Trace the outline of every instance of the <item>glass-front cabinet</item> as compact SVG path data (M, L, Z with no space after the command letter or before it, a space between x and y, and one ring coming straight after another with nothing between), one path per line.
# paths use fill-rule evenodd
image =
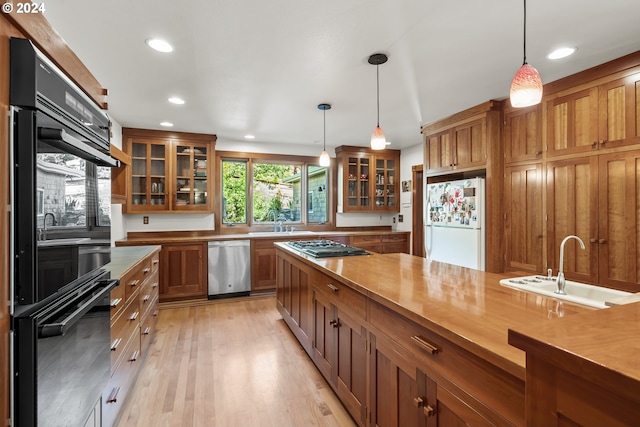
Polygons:
M162 210L166 210L168 201L165 193L167 168L167 148L164 142L158 141L139 139L131 141L131 210L142 210L147 211Z
M399 212L399 164L400 154L398 150L385 150L377 153L365 147L345 146L335 148L338 162L338 212L344 213L349 212Z
M212 161L215 148L215 136L210 135L190 134L170 133L158 131L124 128L123 139L126 153L131 155L131 167L128 175L127 202L123 207L123 213L142 212L173 212L177 211L208 212L212 211Z

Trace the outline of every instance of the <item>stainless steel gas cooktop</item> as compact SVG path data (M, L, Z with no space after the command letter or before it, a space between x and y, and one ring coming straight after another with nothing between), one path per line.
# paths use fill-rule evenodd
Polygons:
M309 241L291 241L286 244L308 255L318 258L335 257L369 255L365 250L329 240L313 240Z

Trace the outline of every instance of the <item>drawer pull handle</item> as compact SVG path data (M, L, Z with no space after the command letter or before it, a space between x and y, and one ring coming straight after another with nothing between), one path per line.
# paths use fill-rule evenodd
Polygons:
M153 316L157 316L158 314L158 310L154 310L152 314Z
M145 335L149 335L149 334L151 330L151 328L150 327L146 327L142 334Z
M153 282L151 286L155 289L158 285L158 282Z
M599 238L598 243L603 244L607 243L607 240L605 239L600 239Z
M137 351L134 351L129 359L130 362L134 362L138 359L139 355L139 351L135 350Z
M424 415L428 417L435 415L435 411L433 407L429 405L425 405L424 408Z
M133 287L137 286L139 282L139 280L134 280L130 282L130 286Z
M114 298L116 299L112 299L110 303L110 306L113 308L117 307L122 301L122 298Z
M154 259L152 262L153 265L157 265L159 262L159 260L158 259Z
M118 387L114 387L110 393L106 401L107 404L112 403L116 403L117 401L117 396L120 390L120 389L119 385Z
M334 293L339 291L339 288L332 284L329 284L327 285Z
M143 303L145 303L150 299L150 295L146 294L148 295L144 295L143 298Z
M116 351L118 347L122 340L123 339L119 338L115 340L114 340L112 344L111 345L110 350L112 351Z
M417 335L411 337L412 340L421 347L427 351L431 354L435 354L438 352L438 348L428 342L423 338Z
M145 274L149 273L150 269L149 267L145 268L144 267L143 274Z
M130 321L135 321L138 316L139 312L137 311L133 313L129 318Z
M424 404L424 402L423 398L419 397L415 397L417 398L414 398L414 405L419 408L420 406L421 408Z

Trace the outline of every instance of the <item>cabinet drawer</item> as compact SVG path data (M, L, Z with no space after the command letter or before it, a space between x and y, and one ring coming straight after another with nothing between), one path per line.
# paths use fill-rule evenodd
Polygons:
M351 237L351 245L355 246L362 245L373 245L378 244L382 242L382 235L356 235Z
M366 296L339 282L330 278L330 277L320 273L314 272L312 280L316 291L326 295L331 303L350 314L361 319L366 319L366 309L367 301Z
M112 373L113 370L124 353L124 347L132 333L138 328L140 319L139 303L137 298L133 298L116 318L112 320L110 333L111 343L111 359Z
M103 392L102 401L102 423L103 427L109 427L113 426L115 421L129 391L138 368L140 357L140 338L137 330L130 338L124 347L123 352L125 356L115 368L109 381Z
M139 291L139 308L143 318L152 305L153 300L158 297L158 273L154 273L146 280L142 286Z
M119 312L125 307L125 297L126 299L125 290L122 280L118 285L111 290L110 295L110 316L113 320Z
M407 242L407 235L403 234L388 234L382 236L382 242L385 243L396 243L400 242L404 243Z
M478 356L451 342L432 331L406 318L375 302L369 302L369 320L372 325L408 351L412 356L416 364L427 374L456 388L460 388L459 397L472 407L481 402L514 424L524 425L524 381L512 375Z
M160 252L158 251L152 255L150 262L151 270L151 274L156 273L159 269L159 264Z
M133 294L142 284L147 276L150 272L150 259L145 259L134 267L131 271L121 278L121 286L124 285L125 291L125 299L128 300Z
M143 319L140 326L140 330L141 352L144 356L150 345L156 330L156 327L159 311L157 307L158 301L158 296L156 295L155 299L151 301L150 309L146 316Z

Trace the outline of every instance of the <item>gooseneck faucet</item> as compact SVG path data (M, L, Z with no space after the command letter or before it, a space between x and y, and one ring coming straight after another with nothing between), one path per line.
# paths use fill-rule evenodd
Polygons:
M584 242L577 236L573 235L569 235L563 239L560 246L559 269L556 282L557 286L555 293L561 295L566 295L565 287L566 283L563 271L563 267L564 247L566 242L570 239L576 239L580 243L581 249L585 249Z
M42 238L41 240L46 240L47 230L47 217L50 215L52 218L51 226L55 226L57 225L57 221L54 213L50 212L46 212L44 215L43 221Z
M275 233L277 230L276 211L274 210L269 210L267 214L267 221L269 221L269 217L273 214L274 229L273 230Z

